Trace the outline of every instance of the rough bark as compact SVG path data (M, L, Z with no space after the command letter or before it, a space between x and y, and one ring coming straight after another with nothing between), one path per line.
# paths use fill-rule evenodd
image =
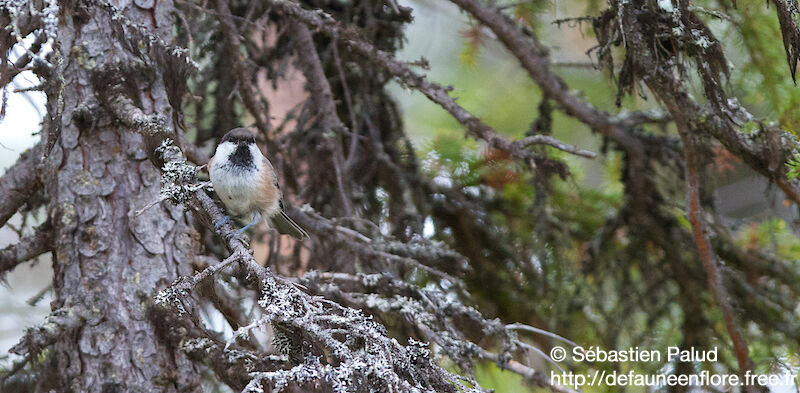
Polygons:
M92 83L101 71L116 70L129 80L138 82L127 94L145 114L170 114L167 92L158 69L150 69L131 53L124 37L116 33L123 18L112 18L110 8L84 5L74 9L62 9L57 47L65 61L63 75L61 133L47 162L46 193L51 196L48 212L54 231L54 307L82 310L87 321L82 327L60 337L50 353L57 359L60 386L67 392L153 392L200 391L198 369L183 356L175 354L156 338L156 329L147 318L147 308L156 289L187 273L194 235L181 208L155 207L136 217L131 213L158 197L160 187L158 170L149 160L142 134L114 120L98 102L98 98L108 93L108 85ZM119 13L129 20L157 33L166 31L170 26L168 14L173 4L169 1L131 3L125 0L117 4Z

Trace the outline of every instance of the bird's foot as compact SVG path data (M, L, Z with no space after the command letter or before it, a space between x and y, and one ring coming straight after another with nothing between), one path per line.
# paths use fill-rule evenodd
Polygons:
M246 230L252 227L257 224L261 217L260 213L256 211L250 214L252 219L250 223L243 227L238 230L240 234L244 233Z
M219 232L220 228L231 221L231 216L226 215L215 224L215 231Z
M223 235L226 241L237 240L238 240L244 244L245 246L249 247L249 240L247 236L242 232L240 230L236 230L234 231L228 232Z
M241 234L242 234L247 230L253 226L254 226L255 222L251 222L251 223L239 229L238 228L238 233Z

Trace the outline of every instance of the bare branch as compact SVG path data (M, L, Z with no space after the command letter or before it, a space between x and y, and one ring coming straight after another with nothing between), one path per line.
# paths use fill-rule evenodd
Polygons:
M46 41L46 34L39 34L31 45L23 54L19 56L11 66L11 69L7 71L8 73L4 80L0 80L0 87L2 87L13 81L16 76L23 72L33 59L33 54L39 52L43 43Z
M713 249L705 233L700 201L697 162L691 132L683 119L676 119L681 114L673 112L677 123L679 132L684 145L686 196L687 209L695 243L707 277L709 288L713 293L722 312L726 328L732 340L738 363L740 376L753 369L753 363L749 356L748 344L737 328L733 309L730 304L728 294L719 271Z
M551 136L547 135L532 135L515 142L516 143L525 146L536 144L542 144L547 145L574 155L589 158L596 158L596 153L578 148L575 146L566 144Z
M30 236L21 238L18 242L0 250L0 275L1 275L13 269L20 264L52 250L53 234L49 224L45 223L36 230L36 233Z
M15 213L40 189L41 185L36 167L37 162L40 152L40 145L38 144L24 152L23 152L15 164L8 168L0 179L0 225L4 225L11 217Z
M574 346L578 346L578 344L573 341L558 335L545 330L522 324L514 323L516 324L508 324L506 327L513 330L521 330L547 336Z

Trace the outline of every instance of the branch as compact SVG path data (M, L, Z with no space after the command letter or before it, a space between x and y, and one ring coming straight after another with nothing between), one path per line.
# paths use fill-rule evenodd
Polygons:
M35 234L20 239L17 243L0 250L0 275L1 275L13 269L18 265L24 262L37 257L52 250L53 233L49 223L45 223L37 229Z
M44 1L40 0L31 0L33 1L15 2L3 2L0 6L0 26L4 27L0 33L0 47L4 52L9 49L15 43L42 26L41 12L44 7Z
M684 147L686 194L686 204L694 240L696 246L705 271L709 287L715 297L722 312L726 328L732 340L738 363L740 376L753 369L753 364L749 356L749 349L746 341L737 328L733 309L730 304L728 294L719 271L713 249L705 233L700 202L697 168L697 162L691 133L685 122L677 118L682 114L673 112Z
M20 355L33 355L37 354L46 347L54 343L67 331L76 328L82 324L84 319L84 313L74 308L61 308L54 311L47 316L42 324L27 328L23 337L19 342L10 349L10 352Z
M249 370L255 369L264 370L277 370L286 364L285 357L268 355L239 348L227 346L225 342L221 342L210 337L204 337L200 334L196 333L192 335L187 335L178 340L173 340L178 342L182 351L186 353L188 357L194 361L198 361L210 367L219 378L231 388L241 391L251 379ZM176 323L169 323L173 326L181 326Z
M234 263L242 261L242 255L235 253L220 263L210 266L190 277L181 277L168 287L157 294L153 306L148 311L149 317L157 326L164 327L160 332L173 347L180 348L191 359L209 366L220 379L233 389L242 390L250 380L249 374L252 369L267 370L276 370L282 362L272 356L247 350L231 342L227 343L211 334L195 321L188 311L195 308L188 305L193 300L183 295L189 293L203 282L208 280Z
M3 70L3 78L0 78L0 87L3 87L12 82L16 76L25 71L25 67L34 59L33 55L39 52L43 43L46 41L47 36L43 33L38 35L30 47L26 49L24 53L18 57L12 65L10 70ZM18 90L14 92L20 92Z
M245 242L237 234L229 222L215 226L217 234L223 238L233 253L241 256L240 267L251 278L263 294L259 302L265 313L265 322L269 322L277 335L276 339L282 342L295 368L274 373L262 372L251 374L254 378L248 385L247 391L255 391L268 381L274 382L280 376L286 376L302 364L306 364L315 356L323 356L323 349L337 366L317 364L314 369L319 380L348 383L340 380L339 370L351 374L346 381L361 381L362 375L378 372L383 378L368 382L377 386L409 392L419 389L427 390L437 385L439 391L454 392L457 386L464 387L459 378L434 365L429 358L419 358L415 361L405 360L413 356L410 348L401 345L387 336L383 327L366 318L358 311L346 308L330 301L308 295L298 290L295 285L273 274L270 269L261 266L253 259ZM209 216L214 223L222 223L223 213L204 192L199 192L196 199L200 206ZM333 336L342 329L348 329L347 339L363 340L367 348L376 348L378 352L356 352ZM401 363L416 370L409 375L399 375L397 367ZM308 352L312 358L305 357Z
M200 166L207 164L210 158L210 156L199 147L191 142L188 141L183 133L179 133L179 144L182 148L185 153L187 158L192 162Z
M36 167L36 160L40 154L41 147L39 143L33 147L23 152L15 164L8 168L0 179L0 226L5 225L10 218L40 189L41 185Z
M320 114L320 123L324 132L323 136L329 135L327 139L334 139L332 148L334 169L338 193L346 216L351 216L353 212L353 207L345 187L344 179L351 178L344 164L345 160L341 139L341 134L345 127L338 116L333 94L325 74L310 32L306 26L298 23L294 27L294 38L296 45L297 61L306 79L306 87L309 91L313 105Z
M629 153L642 150L641 143L624 129L621 119L612 118L608 114L581 100L570 92L567 85L562 79L551 72L546 49L538 41L533 33L528 31L524 32L519 28L515 22L497 10L486 7L477 0L450 0L455 4L493 31L498 38L506 47L520 62L523 67L546 95L560 104L565 113L574 117L588 126L593 130L607 136L625 148Z
M5 382L30 362L44 349L53 344L69 332L80 327L84 322L84 311L74 308L60 308L49 314L41 324L26 329L24 335L20 341L8 351L25 357L22 360L14 363L13 367L7 372L0 376L0 387L4 386Z
M785 162L792 158L793 152L799 146L795 136L777 127L760 125L760 129L750 135L739 132L738 120L752 120L752 116L736 103L736 99L729 99L721 87L715 83L704 83L705 92L711 106L701 106L683 86L683 80L676 77L669 65L675 63L666 61L657 54L652 53L647 43L650 39L639 21L641 10L619 3L620 9L611 10L617 15L619 25L627 27L624 36L637 38L627 40L626 54L639 74L638 77L675 117L678 110L688 125L694 132L708 135L716 139L729 151L738 157L749 167L774 183L796 204L800 205L800 180L789 181L786 176L787 169ZM696 57L697 72L707 81L714 81L708 58Z
M568 387L560 385L554 385L550 383L550 378L546 375L515 360L510 360L503 362L499 355L488 351L480 347L478 356L483 359L491 361L510 371L522 376L526 381L536 386L546 388L556 393L580 393Z
M412 71L407 64L397 60L390 53L379 50L369 43L361 39L358 32L341 26L327 14L306 10L301 7L296 3L286 0L267 0L267 3L283 13L299 21L332 37L337 37L352 50L379 66L383 68L405 85L421 92L432 101L438 104L455 118L468 132L471 136L484 141L490 146L510 153L517 158L533 166L533 162L537 157L531 152L523 149L521 145L509 141L501 136L492 128L460 106L448 93L453 88L445 88L440 85L429 81L423 76Z
M309 91L311 100L313 105L319 113L322 128L328 131L337 131L344 127L344 125L339 118L336 110L336 106L331 88L323 69L321 62L313 41L311 33L305 25L300 24L296 24L293 29L294 35L295 50L297 57L297 62L302 72L306 79L306 87Z
M475 357L493 362L500 367L520 375L528 382L536 386L548 388L554 392L575 393L572 389L558 385L552 385L546 375L507 357L508 353L498 354L489 351L463 338L463 331L470 330L476 333L475 342L482 341L489 336L497 336L506 347L526 348L531 346L518 340L511 330L516 329L525 330L546 335L576 345L571 341L549 332L521 324L503 325L497 320L486 320L479 311L450 298L443 292L422 288L384 274L359 274L355 275L333 272L318 272L312 271L304 275L300 280L306 288L313 293L331 298L353 307L401 313L426 339L439 344L447 355L462 368L467 367L468 357ZM457 320L460 328L456 330L448 320ZM383 295L379 300L375 294Z
M460 288L464 287L463 281L441 270L443 268L459 271L465 271L469 268L466 259L458 253L448 249L443 245L433 246L429 244L406 244L394 241L383 241L367 237L356 231L336 224L330 220L310 212L305 212L298 208L291 208L288 212L294 220L320 237L345 245L350 250L360 256L385 259L389 261L400 263L428 272L434 276L446 279ZM427 262L430 266L420 262L420 260Z
M573 145L569 145L549 135L535 135L526 137L514 143L524 146L535 144L542 144L547 145L574 155L589 158L596 158L596 153L578 148Z
M248 76L252 74L248 69L241 56L241 50L240 35L237 29L229 7L226 0L216 0L216 9L219 15L219 21L221 22L224 39L231 48L230 52L233 57L233 71L237 78L238 83L238 87L241 91L241 97L245 105L255 120L256 126L263 135L268 136L269 124L268 113L267 109L261 101L256 98L261 96L252 80Z
M791 2L780 0L771 0L775 7L781 31L786 57L787 64L793 80L796 86L796 74L797 64L800 59L800 31L795 21L796 15L798 11L796 2Z

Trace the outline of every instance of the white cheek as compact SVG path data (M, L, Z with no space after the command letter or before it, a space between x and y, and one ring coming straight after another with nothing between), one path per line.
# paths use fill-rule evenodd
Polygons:
M260 150L256 144L250 144L249 147L251 154L257 161L262 158L264 157Z
M219 144L215 152L215 156L227 159L228 156L236 150L236 144L229 142L224 142Z

